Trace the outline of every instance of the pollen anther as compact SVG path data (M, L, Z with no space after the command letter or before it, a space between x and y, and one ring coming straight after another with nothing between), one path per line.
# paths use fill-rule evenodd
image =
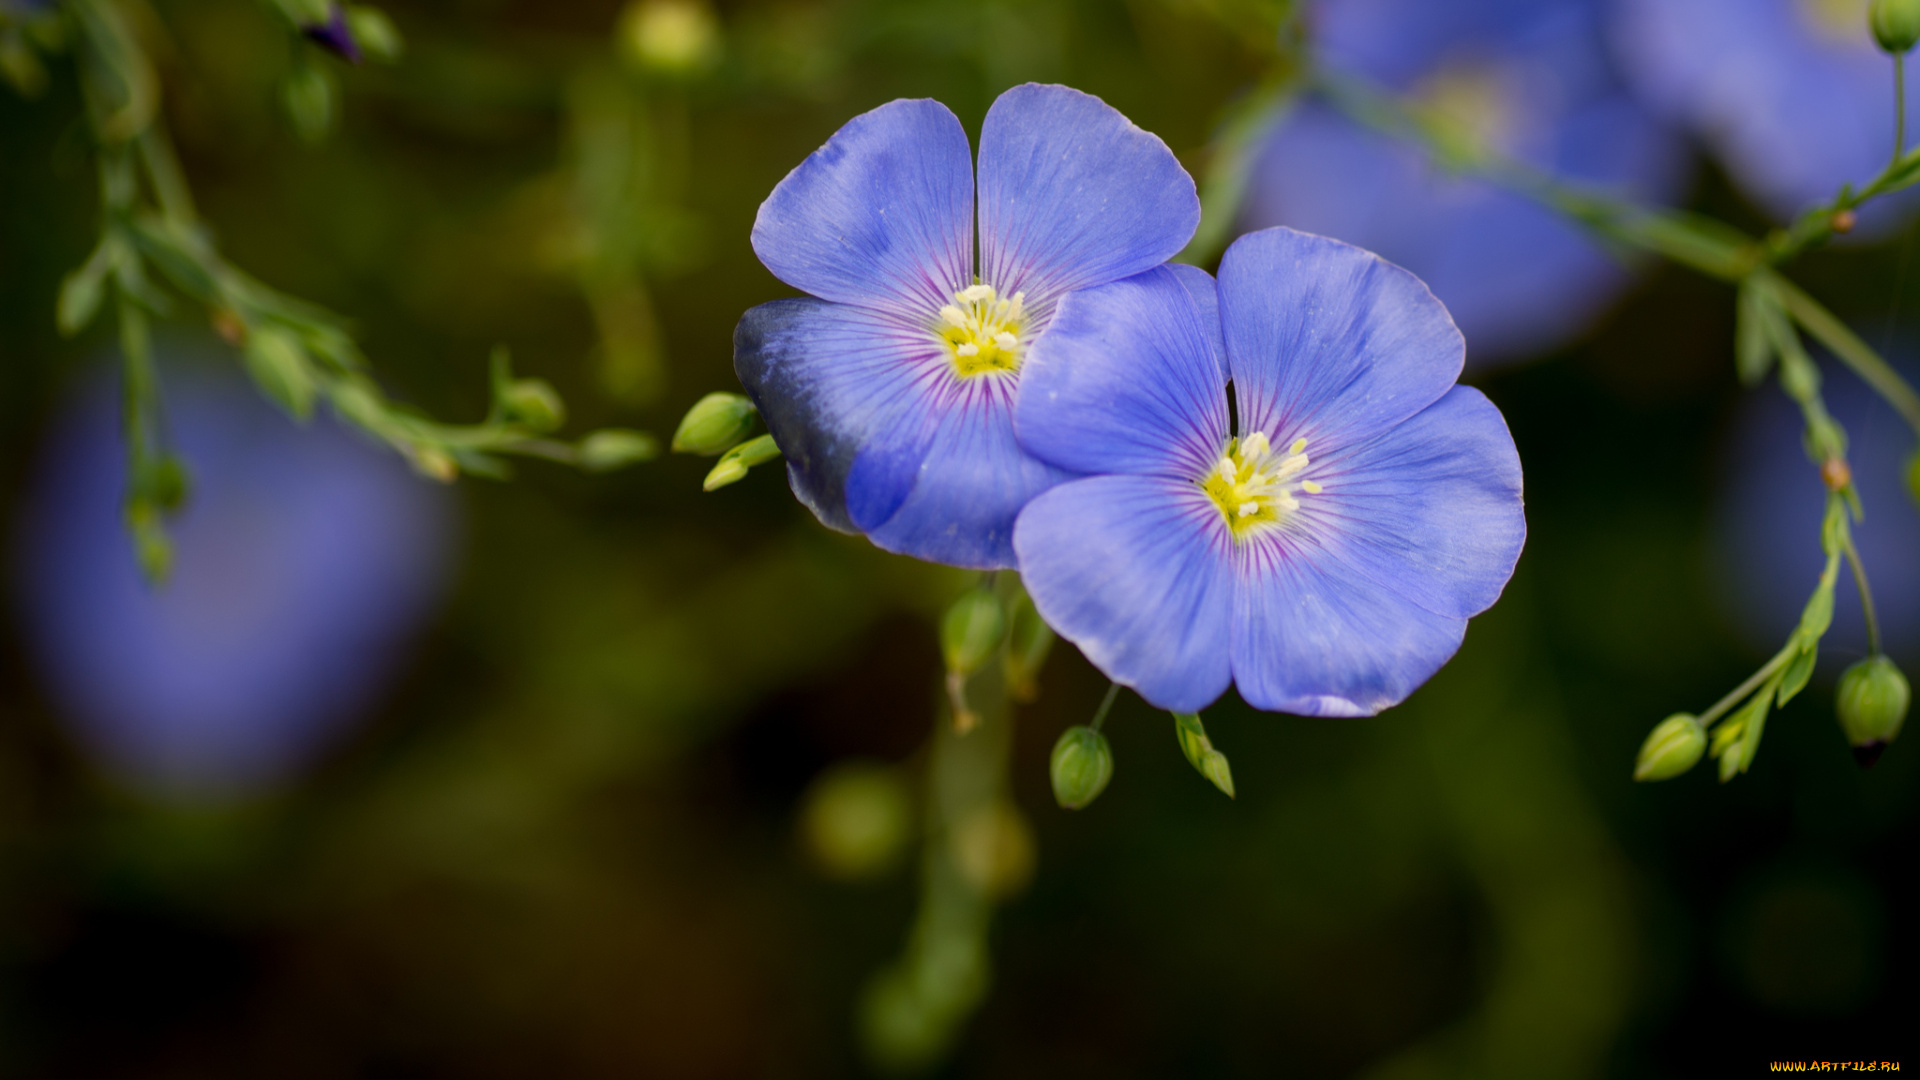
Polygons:
M1325 490L1317 481L1295 478L1312 467L1304 438L1294 440L1284 457L1277 453L1265 433L1256 431L1232 443L1198 483L1217 505L1236 539L1262 528L1279 525L1301 507L1293 492L1316 495Z
M982 283L970 286L953 294L954 303L943 306L932 332L949 348L955 374L963 378L998 372L1018 371L1021 359L1024 304L1024 292L1015 292L1010 298L1000 298L991 285Z

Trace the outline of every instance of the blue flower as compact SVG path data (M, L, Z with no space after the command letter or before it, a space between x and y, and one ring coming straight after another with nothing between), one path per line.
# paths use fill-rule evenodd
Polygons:
M1801 412L1781 393L1765 393L1744 404L1729 439L1728 469L1716 516L1714 570L1738 631L1756 650L1776 651L1796 624L1826 560L1818 540L1827 494L1818 469L1803 452ZM1905 462L1914 449L1914 435L1894 410L1846 370L1829 365L1822 395L1829 409L1849 435L1848 459L1866 514L1851 529L1868 571L1885 649L1903 662L1920 660L1920 511L1904 482ZM1843 568L1836 591L1833 622L1822 643L1823 661L1835 671L1867 653L1867 643L1858 595L1850 573Z
M1163 142L1094 97L1063 87L1028 84L1005 92L992 106L982 128L978 170L978 249L976 265L974 168L966 135L954 114L932 100L897 100L853 119L779 184L761 207L751 237L756 254L777 277L815 297L777 301L749 310L735 333L735 368L788 462L791 489L829 527L864 533L882 549L977 569L1012 566L1012 522L1023 504L1067 475L1021 451L1012 434L1012 407L1025 359L1064 294L1141 273L1178 253L1198 226L1199 206L1193 183Z
M14 564L21 627L47 692L82 744L120 778L166 797L205 798L241 794L282 779L322 752L347 724L364 715L399 664L405 640L427 614L444 578L452 523L444 491L411 475L397 459L325 422L297 428L240 382L172 371L168 383L169 419L192 478L190 500L168 527L174 543L174 574L157 590L139 578L121 513L126 468L114 386L101 379L56 423L19 519Z
M1279 123L1256 164L1243 217L1249 228L1281 224L1346 240L1378 253L1423 278L1446 305L1467 338L1470 367L1511 360L1554 346L1581 329L1616 296L1628 277L1579 227L1519 196L1450 172L1411 143L1360 126L1310 100ZM1371 80L1421 103L1463 136L1572 180L1644 201L1670 202L1684 181L1684 148L1628 97L1606 62L1596 3L1577 0L1519 3L1508 0L1327 0L1309 9L1317 51L1325 67Z
M1636 92L1655 110L1700 133L1746 193L1777 218L1785 219L1834 196L1843 183L1860 184L1877 174L1891 159L1894 123L1891 61L1873 43L1867 22L1867 0L1619 0L1614 36L1623 67ZM1871 203L1860 215L1864 233L1885 232L1913 203ZM1920 105L1920 85L1908 81L1908 112Z
M1221 261L1216 318L1212 284L1198 269L1172 266L1065 298L1031 360L1016 415L1020 438L1029 451L1061 468L1094 475L1068 481L1031 501L1018 520L1014 541L1026 585L1044 619L1109 675L1163 709L1197 712L1232 685L1254 707L1313 715L1371 715L1404 699L1456 652L1468 618L1494 603L1513 569L1524 539L1520 464L1501 414L1478 391L1454 385L1464 359L1462 338L1437 300L1413 275L1347 243L1273 228L1238 239Z

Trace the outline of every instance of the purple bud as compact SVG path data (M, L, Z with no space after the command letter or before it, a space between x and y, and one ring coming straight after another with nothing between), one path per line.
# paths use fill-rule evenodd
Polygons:
M356 65L363 59L361 51L349 27L344 10L338 2L329 5L329 16L326 22L301 25L301 33L311 41Z

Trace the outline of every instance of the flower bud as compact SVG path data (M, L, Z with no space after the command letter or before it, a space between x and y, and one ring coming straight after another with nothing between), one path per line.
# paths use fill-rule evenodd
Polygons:
M643 432L614 428L593 432L581 441L578 448L579 466L591 472L607 472L652 459L659 453L657 439Z
M1018 809L1002 799L972 811L956 824L952 832L953 860L965 880L989 899L998 900L1019 894L1031 880L1035 861L1035 845L1030 827Z
M400 59L404 48L403 38L386 13L374 8L357 6L346 9L346 21L352 39L367 56L379 62L392 63Z
M874 762L853 762L834 767L815 780L804 797L800 821L801 840L816 866L830 876L849 880L874 877L897 865L911 835L912 815L910 796L896 771Z
M503 411L508 418L538 432L554 431L565 423L565 409L559 395L549 383L542 379L528 378L515 380L505 389L500 403Z
M1916 503L1920 503L1920 449L1916 451L1907 463L1906 477L1909 490Z
M1658 724L1645 739L1639 752L1634 771L1635 781L1657 781L1673 778L1691 769L1702 757L1707 745L1707 737L1704 729L1694 715L1678 712Z
M710 492L733 483L745 477L752 466L778 458L781 454L771 435L767 434L740 444L727 451L710 471L703 483L703 490Z
M1873 0L1869 9L1869 22L1874 39L1885 52L1898 56L1910 51L1920 39L1920 0Z
M1908 681L1891 659L1883 655L1875 655L1852 665L1840 677L1836 705L1837 717L1861 767L1871 767L1885 748L1899 733L1910 703L1910 687Z
M941 637L943 653L948 672L967 676L979 669L993 654L1004 634L1005 620L998 600L987 590L975 589L962 596L948 611L942 620Z
M1110 745L1104 735L1088 726L1073 726L1062 733L1051 752L1050 773L1053 791L1059 805L1066 809L1080 809L1091 803L1106 787L1112 776L1113 760Z
M684 416L672 439L671 448L675 453L688 453L709 456L721 454L746 438L751 429L756 410L750 401L742 395L714 391L699 400Z

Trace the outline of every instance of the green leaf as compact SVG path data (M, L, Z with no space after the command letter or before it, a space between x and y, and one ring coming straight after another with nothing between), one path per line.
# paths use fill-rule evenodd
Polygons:
M1757 753L1768 715L1782 678L1781 674L1777 674L1743 707L1744 719L1744 728L1741 740L1737 747L1729 750L1728 755L1738 755L1737 772L1746 773Z
M84 264L66 276L59 292L56 309L56 323L61 335L72 336L89 324L97 314L104 295L104 286L107 275L114 270L125 251L122 245L114 236L105 236Z
M1804 643L1801 650L1787 666L1782 676L1776 698L1776 705L1783 707L1807 685L1813 671L1817 657L1817 639L1810 640L1803 638Z
M307 354L293 335L278 327L269 324L256 327L249 334L244 350L247 368L260 389L292 416L305 421L311 414L316 390Z

